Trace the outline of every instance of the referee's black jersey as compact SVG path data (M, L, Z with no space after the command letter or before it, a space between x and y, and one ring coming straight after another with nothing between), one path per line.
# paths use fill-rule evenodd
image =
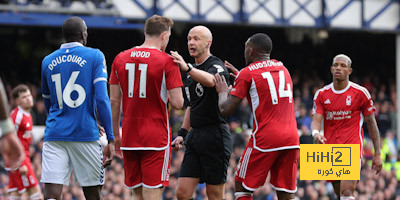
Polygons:
M195 81L192 77L188 76L186 83L185 91L190 103L191 110L190 115L190 121L191 127L195 128L199 128L214 125L225 124L226 122L225 118L220 115L218 104L218 94L216 91L215 87L209 88ZM199 65L193 64L193 67L207 72L213 75L217 74L224 75L226 80L229 81L229 73L222 60L212 55L206 60L206 61Z

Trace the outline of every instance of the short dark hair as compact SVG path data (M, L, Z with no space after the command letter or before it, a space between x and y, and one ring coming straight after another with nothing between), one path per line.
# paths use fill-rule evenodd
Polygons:
M158 36L165 31L167 31L174 25L173 20L167 17L157 15L153 15L153 16L149 18L146 20L144 30L145 34L152 36Z
M273 45L272 46L272 41L270 37L266 34L262 33L258 33L253 35L249 38L249 43L250 43L260 51L264 51L266 53L271 53Z
M19 85L14 88L13 88L12 92L12 96L14 100L18 98L20 93L24 92L29 91L29 90L28 86L24 84L21 84Z
M80 38L80 34L85 31L85 25L83 19L79 18L81 17L73 16L75 17L71 17L64 21L62 28L63 35L66 42L78 41L82 38Z

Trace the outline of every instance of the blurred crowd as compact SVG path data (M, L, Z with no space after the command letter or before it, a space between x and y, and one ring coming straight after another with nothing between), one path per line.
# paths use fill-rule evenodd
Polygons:
M377 176L371 168L371 161L373 153L373 145L366 128L364 128L365 139L364 144L364 160L361 171L360 181L355 195L357 199L373 199L380 200L393 199L400 200L400 156L396 133L396 114L397 110L395 80L381 80L377 77L371 76L366 76L362 78L351 77L352 81L364 86L369 90L376 107L375 117L381 134L383 169ZM299 72L292 73L295 111L301 144L313 144L310 128L312 117L313 96L315 92L329 82L324 82L315 77L311 78ZM227 178L225 199L229 200L234 199L234 179L236 166L251 134L252 124L252 117L248 102L244 100L233 116L228 119L230 129L232 134L234 149L230 161ZM132 199L132 191L124 187L124 173L122 160L116 158L106 172L106 180L102 192L105 200ZM324 181L315 181L301 180L298 173L298 189L296 193L296 198L305 200L324 199L334 199L335 195L332 185ZM183 159L184 150L172 152L169 186L164 189L163 200L176 199L175 191L181 163ZM35 125L45 125L46 113L39 86L32 84L28 84L36 101L32 113ZM41 176L41 153L43 141L39 141L31 146L31 162L39 180ZM70 186L63 188L63 200L85 199L83 193L72 176ZM271 187L267 177L266 184L254 193L254 200L268 200L277 199L275 192ZM171 124L175 138L182 122L184 111L180 110L171 110ZM0 200L6 198L8 183L8 174L2 167L0 173ZM200 200L207 199L204 183L199 185L192 199ZM6 83L6 90L10 96L13 85ZM12 108L16 106L9 95Z

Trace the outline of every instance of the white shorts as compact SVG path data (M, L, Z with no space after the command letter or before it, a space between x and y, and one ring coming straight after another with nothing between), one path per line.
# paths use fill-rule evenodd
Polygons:
M69 185L72 169L74 172L74 177L82 187L90 186L103 185L104 183L104 169L102 166L102 158L103 160L102 147L99 141L85 142L59 141L47 141L43 143L42 158L42 170L41 183L48 183Z

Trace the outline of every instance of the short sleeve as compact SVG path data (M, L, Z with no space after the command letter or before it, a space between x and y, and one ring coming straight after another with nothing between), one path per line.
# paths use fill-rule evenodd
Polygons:
M45 98L50 99L50 93L47 82L46 73L47 70L46 69L47 66L45 66L45 60L43 60L42 64L41 79L41 83L42 97Z
M93 84L100 81L106 81L107 83L107 76L108 78L106 63L105 57L103 53L99 50L97 50L97 53L95 63L94 77Z
M251 85L251 76L249 70L245 70L248 68L244 68L237 74L233 87L230 93L230 94L239 98L242 99L248 94L249 89Z
M217 73L221 73L225 72L224 67L219 64L213 64L212 66L208 68L207 72L212 74L215 75Z
M364 116L367 116L375 112L376 108L370 94L366 88L365 88L361 91L364 93L360 95L361 97L361 110Z
M110 75L109 84L117 84L119 83L117 73L117 68L118 64L117 64L119 59L119 55L117 55L114 60L112 64L111 72Z
M221 61L220 63L218 60L218 63L214 63L211 67L208 68L207 72L213 75L217 74L218 73L222 76L224 76L228 84L229 85L230 85L229 80L229 73L225 66L224 67L224 63Z
M168 56L167 60L166 61L166 66L165 70L166 82L167 90L170 90L178 87L182 87L183 85L179 67L178 66L175 62L174 62L172 57Z
M319 90L315 93L314 97L313 108L313 115L318 114L322 114L322 116L325 112L325 108L323 106L322 101L322 97L321 90Z

